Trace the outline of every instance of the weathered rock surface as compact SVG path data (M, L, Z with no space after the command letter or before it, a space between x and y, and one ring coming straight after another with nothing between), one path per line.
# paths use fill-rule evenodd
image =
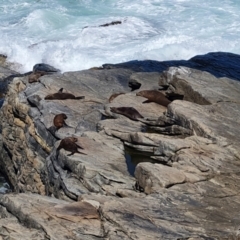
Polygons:
M37 83L29 84L26 76L15 77L9 85L5 101L0 113L2 134L0 140L0 167L8 178L16 194L7 194L0 197L1 212L0 233L1 238L22 239L174 239L238 239L240 235L240 223L239 212L240 206L239 185L240 153L239 149L240 135L240 82L225 76L237 78L239 72L230 66L231 72L227 74L224 67L219 69L224 73L218 75L214 64L207 69L204 58L196 57L189 61L171 62L161 62L152 61L124 63L115 65L107 64L101 68L76 72L60 73L42 76ZM147 99L136 96L137 91L160 88L167 96L177 97L167 108L155 103L142 103ZM81 145L83 154L76 153L72 155L64 149L57 150L61 139L71 136L77 137L77 144ZM134 107L144 118L139 121L133 121L119 114L110 112L110 107ZM44 100L46 95L57 92L60 88L77 96L85 96L85 99L73 100ZM52 129L54 115L64 112L67 116L66 122L69 127L64 127L56 131ZM124 92L110 103L108 101L111 93ZM232 62L239 58L235 55L227 54L228 59L232 58ZM129 161L128 157L133 157L137 154L136 163ZM134 176L130 174L134 169L137 164ZM221 56L215 53L207 56Z
M6 231L1 231L0 236L7 237L11 237L11 239L86 239L100 239L104 236L104 232L102 230L100 216L97 208L88 202L77 202L71 203L61 200L42 196L34 194L17 194L19 195L9 194L1 198L2 211L7 212L6 216L3 216L0 221L1 228ZM17 216L19 221L23 224L23 226L17 223L16 219L14 219L13 215ZM6 217L10 218L11 222L4 221Z

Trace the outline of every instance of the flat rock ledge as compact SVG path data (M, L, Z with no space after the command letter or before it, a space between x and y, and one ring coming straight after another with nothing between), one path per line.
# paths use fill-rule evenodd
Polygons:
M0 239L92 239L124 240L179 239L240 239L240 187L239 183L240 161L240 82L226 77L217 77L211 74L216 72L216 66L208 66L214 71L202 71L197 57L186 66L169 66L163 72L166 62L135 62L113 65L107 64L102 67L77 72L57 73L43 76L35 83L28 83L28 76L18 75L4 67L0 67L2 79L13 78L9 83L1 110L0 165L2 171L13 188L13 192L0 196ZM159 89L173 101L166 107L153 102L143 103L146 99L135 95L138 91ZM78 149L84 154L76 153L72 154L64 149L56 150L64 137L75 137L83 149ZM111 112L111 107L134 107L144 118L134 121L122 115ZM45 96L59 91L62 87L64 92L86 97L82 99L52 100L45 100ZM53 131L53 117L61 112L67 115L66 122L68 126ZM123 93L109 102L109 97L114 93Z

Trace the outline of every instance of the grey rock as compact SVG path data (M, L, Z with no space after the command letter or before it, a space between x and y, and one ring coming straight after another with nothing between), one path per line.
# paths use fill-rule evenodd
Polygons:
M34 235L40 239L49 236L53 239L114 239L209 239L238 238L240 221L237 210L240 206L239 195L239 129L240 110L239 103L240 83L227 78L219 78L210 74L210 68L205 72L187 67L199 65L199 58L195 58L179 67L172 67L174 63L160 63L156 61L134 62L115 65L106 65L101 68L61 74L60 73L42 76L39 83L29 84L24 76L14 77L9 86L0 114L2 132L0 139L0 167L8 177L15 192L24 192L24 194L11 194L0 197L0 213L5 216L26 235L26 239L31 239ZM155 103L143 103L144 98L136 96L136 91L148 89L158 89L160 83L164 92L172 97L183 96L183 100L176 99L166 108ZM110 107L135 107L145 118L137 122L110 111ZM63 149L57 150L61 139L71 136L76 138L83 154L75 153L69 156L70 152ZM84 100L44 100L46 95L57 92L60 88L77 96L85 96ZM59 113L66 113L68 127L51 131L54 116ZM134 154L139 157L134 158L135 177L131 176L128 164ZM115 92L125 92L110 103L108 99ZM6 235L16 240L16 234L10 229ZM10 227L6 221L2 220L2 226ZM132 92L132 85L141 87ZM127 159L127 149L131 149L133 155L129 154ZM160 74L167 67L171 68ZM146 154L146 158L141 157Z

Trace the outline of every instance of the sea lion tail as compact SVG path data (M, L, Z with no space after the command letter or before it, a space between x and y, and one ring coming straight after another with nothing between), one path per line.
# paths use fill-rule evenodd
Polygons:
M75 99L85 99L85 96L77 96L79 97L75 97Z
M85 153L81 152L78 150L77 149L77 153L85 155L88 155Z

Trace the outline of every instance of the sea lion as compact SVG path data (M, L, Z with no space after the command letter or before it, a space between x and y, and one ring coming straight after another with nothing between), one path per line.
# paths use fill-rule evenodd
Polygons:
M74 155L72 154L77 153L86 155L88 154L79 151L78 148L84 149L82 148L84 147L82 147L76 143L78 140L77 138L73 137L67 137L63 139L62 139L57 149L57 151L58 151L63 148L65 150L70 152L72 153L67 156L69 156Z
M125 93L120 92L122 93L116 93L112 94L109 98L109 103L110 103L118 96L123 94Z
M138 121L138 118L144 118L135 108L131 107L110 107L111 112L123 115L131 119L131 120Z
M42 76L46 75L48 73L44 72L35 72L31 73L28 77L28 81L29 83L38 82L38 79Z
M69 127L66 123L65 121L67 118L66 114L62 113L60 114L55 115L54 120L53 118L53 123L57 130L64 126L68 126Z
M144 90L142 91L141 91L137 93L136 92L136 96L140 96L149 99L143 102L144 103L154 102L166 107L172 102L168 99L166 97L164 94L156 90Z
M100 25L98 26L101 27L105 27L115 25L122 24L122 21L112 21L112 22Z
M79 99L83 99L86 97L84 96L80 96L76 97L72 94L71 93L67 93L63 92L63 88L62 88L56 93L50 94L45 97L44 99L47 100L60 100L73 99L77 100Z

